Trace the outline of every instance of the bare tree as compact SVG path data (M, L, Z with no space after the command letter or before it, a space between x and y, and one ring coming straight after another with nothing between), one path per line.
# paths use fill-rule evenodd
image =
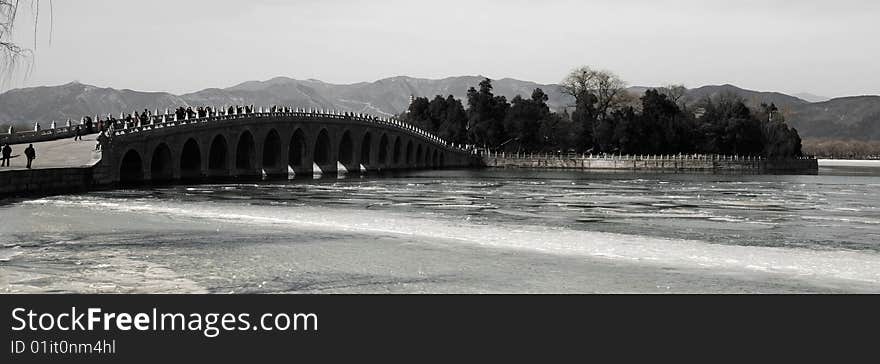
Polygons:
M40 0L0 0L0 84L7 82L11 79L13 73L17 66L23 61L29 59L34 54L32 50L15 43L12 38L16 19L20 12L21 6L28 2L32 7L34 15L34 30L36 35L39 15ZM51 41L51 30L50 32L50 43ZM50 1L50 11L51 9L51 0ZM36 36L35 37L35 46L36 44Z
M627 84L614 73L606 70L595 70L586 65L573 70L569 74L562 82L562 92L573 97L579 102L588 94L594 96L596 100L594 105L597 112L597 116L604 119L611 111L630 102L631 96L626 91Z
M11 41L12 31L14 27L14 23L17 13L19 0L0 0L0 54L4 57L13 57L24 52L23 48L15 44Z
M688 89L683 85L680 84L676 85L668 85L657 89L659 92L667 97L671 101L675 103L680 107L684 109L688 101L687 95Z

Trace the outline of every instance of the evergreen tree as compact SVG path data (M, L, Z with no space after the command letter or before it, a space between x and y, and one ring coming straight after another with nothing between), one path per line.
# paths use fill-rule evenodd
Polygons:
M542 149L542 141L540 136L542 123L550 114L549 108L545 102L550 98L539 88L534 90L530 99L524 99L518 95L513 99L510 109L505 118L504 127L508 137L516 141L518 150L534 151Z
M413 99L407 111L402 119L411 124L430 130L430 116L428 111L429 107L429 100L424 97L419 97L414 99Z
M466 126L468 121L466 112L460 100L456 99L450 94L446 100L446 107L445 116L441 124L437 133L441 137L455 143L467 143L467 135Z
M472 87L467 91L468 105L467 113L468 115L468 139L470 143L496 148L507 140L503 123L508 109L510 105L504 96L495 96L492 92L491 80L488 78L479 83L480 90L478 91Z
M596 122L597 120L594 105L597 99L590 92L583 92L576 100L576 105L574 110L571 115L572 122L577 126L578 130L575 140L575 149L578 151L593 151L598 152L595 147L594 138Z

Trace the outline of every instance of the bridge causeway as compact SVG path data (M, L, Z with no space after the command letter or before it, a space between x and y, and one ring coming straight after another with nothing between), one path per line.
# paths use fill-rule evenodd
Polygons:
M66 180L86 181L86 187L63 186L65 191L127 184L189 182L212 179L238 179L308 177L318 174L325 175L411 169L432 169L473 166L479 160L472 149L450 143L435 135L400 120L346 112L284 108L261 109L250 112L230 112L211 108L200 117L179 119L176 114L151 115L148 121L108 130L108 141L103 144L99 160L91 162L92 166L72 165L66 168L74 176ZM40 170L0 172L0 193L51 193L59 189L58 174L65 175L64 169L53 166L51 175ZM37 146L38 161L53 158L40 154L41 144ZM28 180L20 182L26 171ZM11 172L18 172L15 177L10 177Z

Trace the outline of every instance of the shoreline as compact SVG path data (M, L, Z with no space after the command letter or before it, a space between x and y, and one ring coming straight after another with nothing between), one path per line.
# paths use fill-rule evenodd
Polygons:
M762 157L706 155L637 155L610 156L544 155L508 155L503 153L485 155L481 157L482 165L492 168L530 168L549 169L647 171L708 172L773 173L818 174L819 163L817 159L807 158L767 159Z
M875 167L880 168L880 160L864 159L818 159L819 167Z

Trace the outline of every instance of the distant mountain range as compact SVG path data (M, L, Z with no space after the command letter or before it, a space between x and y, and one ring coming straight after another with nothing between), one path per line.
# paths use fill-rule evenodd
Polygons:
M77 120L84 115L129 112L136 110L173 108L182 105L186 106L246 104L265 105L289 105L385 115L397 115L408 107L411 96L432 98L436 95L452 95L464 101L468 87L477 87L483 76L462 76L433 80L399 76L376 81L344 85L326 83L318 80L300 80L284 77L278 77L265 81L250 81L226 88L211 88L188 94L178 95L162 92L143 92L124 89L103 88L74 82L63 85L16 89L0 94L0 124L31 128L34 121L42 122L45 128L53 119L61 124L69 118ZM880 96L864 96L827 99L815 95L803 94L799 97L775 92L762 92L743 89L732 85L698 87L688 90L687 97L690 102L723 94L733 94L742 97L752 107L765 103L774 103L784 112L789 123L798 129L802 137L831 138L847 138L880 140ZM573 104L573 99L561 93L558 85L549 85L506 78L493 81L493 92L511 99L518 94L528 98L535 88L541 88L549 97L548 105L556 111ZM641 95L648 87L630 87L630 92Z

